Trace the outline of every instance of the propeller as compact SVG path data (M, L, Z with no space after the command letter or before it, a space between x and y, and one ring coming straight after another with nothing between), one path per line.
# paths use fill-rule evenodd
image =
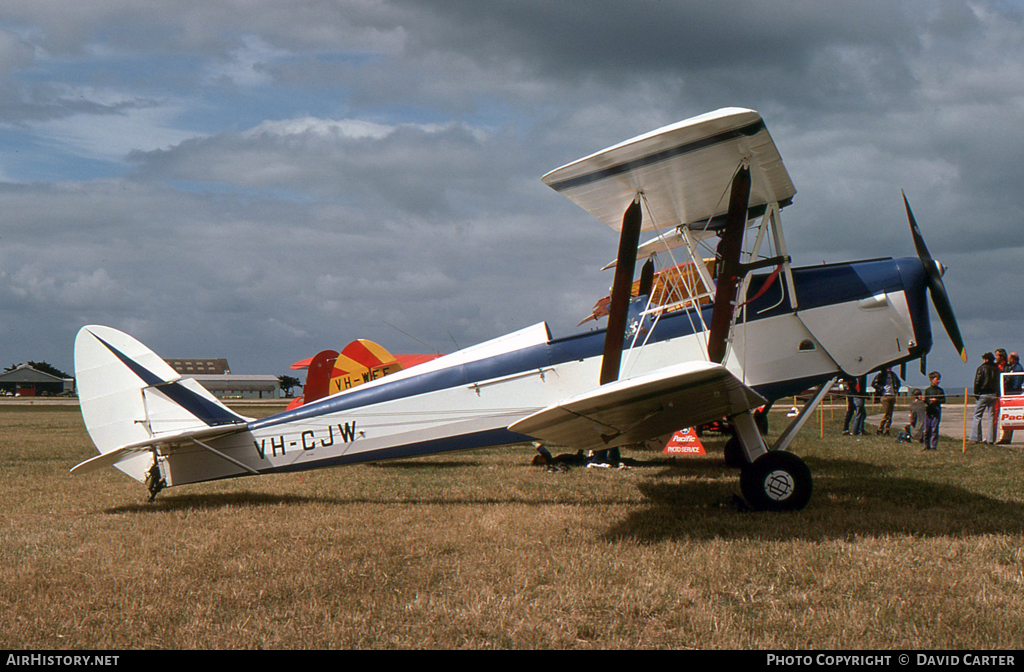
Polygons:
M963 361L967 363L967 354L952 307L942 280L942 276L945 270L940 263L932 258L926 246L906 196L901 189L915 247L926 274L930 294L937 313L952 343Z
M620 237L615 274L610 299L610 306L600 374L600 385L618 380L630 299L642 221L642 212L638 193L624 214Z

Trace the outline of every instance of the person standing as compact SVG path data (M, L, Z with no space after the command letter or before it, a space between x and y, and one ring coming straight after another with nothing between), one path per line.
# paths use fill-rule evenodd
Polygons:
M847 398L847 411L844 421L843 435L863 435L866 416L865 399L866 376L852 378L847 378L845 383ZM851 429L851 419L852 421L852 432Z
M928 374L931 385L925 391L923 396L926 405L923 440L925 450L937 450L942 411L942 404L946 402L944 390L940 386L941 376L938 371L933 371Z
M983 361L976 371L974 386L974 393L976 400L970 441L976 443L984 441L983 420L988 428L987 434L988 438L987 443L995 443L995 410L998 400L998 386L999 372L994 360L994 354L986 351L982 356ZM984 421L987 414L988 420Z
M843 427L842 435L849 435L851 421L855 411L854 400L854 395L855 379L848 377L844 380L844 386L846 397L846 410Z
M866 376L861 376L856 379L856 385L857 395L854 402L855 407L855 411L853 419L853 428L852 433L857 436L865 434L866 410L866 391L867 385Z
M1008 364L1006 373L1016 374L1007 376L1006 381L1006 394L1011 395L1020 395L1024 386L1024 369L1019 360L1019 356L1017 352L1010 352L1008 359Z
M872 386L881 397L882 417L876 433L889 435L896 399L900 386L900 378L887 366L872 380Z

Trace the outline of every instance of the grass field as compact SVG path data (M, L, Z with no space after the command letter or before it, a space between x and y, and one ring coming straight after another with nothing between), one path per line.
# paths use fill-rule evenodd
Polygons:
M71 477L69 467L95 454L75 406L3 406L0 417L0 649L275 648L740 648L757 649L1018 648L1024 639L1024 458L1021 447L968 446L966 454L950 439L934 455L879 437L840 437L837 417L825 413L823 440L818 426L806 428L793 446L815 472L815 494L806 510L793 514L745 513L733 503L739 473L722 465L720 438L705 436L708 457L671 459L658 453L626 453L641 464L623 471L578 468L561 474L530 466L531 447L449 454L432 458L201 484L166 490L150 505L144 487L115 470Z

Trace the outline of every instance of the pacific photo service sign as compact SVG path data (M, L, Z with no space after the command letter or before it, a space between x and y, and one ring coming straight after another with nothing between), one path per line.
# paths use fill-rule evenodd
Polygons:
M664 453L674 455L706 455L705 450L694 428L687 428L676 432L665 446Z

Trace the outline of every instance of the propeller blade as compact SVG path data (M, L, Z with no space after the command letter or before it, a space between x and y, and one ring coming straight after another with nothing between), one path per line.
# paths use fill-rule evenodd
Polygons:
M708 357L711 362L722 363L726 352L726 343L732 321L737 287L742 273L739 261L743 243L743 236L746 226L751 181L749 167L742 166L733 179L725 228L717 250L717 254L721 262L716 285L716 293L711 322L708 332Z
M922 262L926 262L926 270L930 267L934 265L933 260L928 250L923 238L904 191L901 188L901 194L903 198L914 243L917 253Z
M615 273L613 282L606 335L603 352L600 379L601 385L617 380L620 366L630 299L642 221L642 212L638 195L624 213Z
M915 247L925 271L933 304L942 324L955 348L963 361L967 363L967 355L964 343L950 302L942 278L942 271L938 263L934 261L929 252L905 194L901 189Z
M963 339L960 333L954 313L940 276L936 273L930 281L929 287L931 291L933 304L940 319L950 339L961 358L963 362L967 362L967 354Z

